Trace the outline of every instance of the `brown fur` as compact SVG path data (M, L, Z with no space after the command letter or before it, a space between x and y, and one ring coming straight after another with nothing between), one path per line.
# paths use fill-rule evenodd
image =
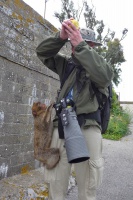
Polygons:
M34 158L40 161L45 165L47 169L51 169L56 166L56 165L58 162L60 157L59 154L59 149L57 148L50 148L51 141L52 137L53 129L52 123L51 116L53 105L52 103L48 108L46 105L39 102L35 103L34 102L32 108L32 112L34 119Z

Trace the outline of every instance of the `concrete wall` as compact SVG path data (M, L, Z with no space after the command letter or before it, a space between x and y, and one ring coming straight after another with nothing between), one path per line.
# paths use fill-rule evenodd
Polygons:
M37 46L43 39L57 30L54 26L44 19L30 7L21 0L1 0L0 3L0 70L0 178L2 178L26 171L26 170L33 169L38 166L38 162L34 161L33 152L33 118L31 114L31 107L34 101L40 100L39 101L49 104L50 100L55 98L57 89L59 88L58 76L45 67L36 56L35 49Z
M129 101L120 101L120 104L123 109L125 109L131 114L132 118L131 122L133 123L133 102L131 101L127 102Z
M127 109L131 112L133 113L133 102L124 101L120 101L120 105L125 109Z

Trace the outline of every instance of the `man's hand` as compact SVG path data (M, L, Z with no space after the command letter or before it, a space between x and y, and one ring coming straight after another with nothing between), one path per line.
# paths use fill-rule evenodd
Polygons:
M69 20L70 19L66 20L62 23L62 27L60 33L60 38L63 40L68 39L68 35L65 29L66 29L63 23L67 24Z
M70 18L69 20L63 21L62 25L63 29L66 34L67 38L69 38L73 47L76 47L79 43L83 41L82 37L80 33L80 30L78 29L72 24Z

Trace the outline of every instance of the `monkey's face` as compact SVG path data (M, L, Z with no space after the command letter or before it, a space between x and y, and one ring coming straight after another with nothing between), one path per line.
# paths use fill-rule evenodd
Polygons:
M32 108L32 114L35 118L40 112L40 111L44 111L48 108L47 107L46 105L39 102L34 102Z

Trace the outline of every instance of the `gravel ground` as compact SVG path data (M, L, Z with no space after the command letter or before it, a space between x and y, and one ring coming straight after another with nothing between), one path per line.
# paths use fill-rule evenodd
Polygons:
M97 192L97 200L133 200L133 148L133 122L130 126L131 134L125 137L122 140L118 141L114 141L103 139L103 146L104 144L103 152L103 156L105 160L105 166L103 182ZM66 199L67 200L78 200L78 189L76 185L70 192Z

